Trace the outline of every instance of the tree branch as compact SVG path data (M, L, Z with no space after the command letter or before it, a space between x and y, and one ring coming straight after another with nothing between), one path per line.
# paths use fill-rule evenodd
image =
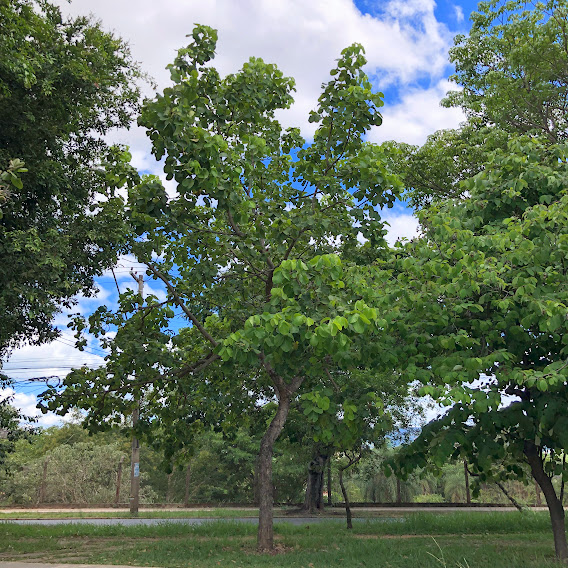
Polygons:
M164 275L151 263L146 264L156 277L163 281L167 288L169 293L171 294L175 301L203 336L216 348L219 344L207 331L195 316L183 302L174 287Z

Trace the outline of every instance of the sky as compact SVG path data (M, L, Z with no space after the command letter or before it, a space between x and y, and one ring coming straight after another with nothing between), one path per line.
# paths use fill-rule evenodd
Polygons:
M307 140L313 135L313 125L307 121L309 111L315 107L322 83L329 81L329 71L343 48L355 42L364 45L368 62L366 70L375 88L384 93L383 124L369 132L368 139L373 142L392 140L420 145L436 130L457 127L464 118L461 110L442 108L439 103L448 90L457 88L448 80L453 70L448 61L448 51L456 34L468 32L470 14L477 4L470 0L296 0L116 0L75 0L70 3L63 0L52 1L60 6L64 14L89 15L101 22L103 28L120 36L129 43L133 57L153 79L159 92L169 84L169 74L164 67L175 58L176 50L186 45L195 22L218 29L219 39L214 64L222 74L236 72L251 55L276 64L282 71L296 80L295 104L277 117L285 126L299 126ZM30 381L33 377L54 375L63 376L74 366L100 364L104 353L92 340L84 352L75 351L72 333L67 329L68 317L64 312L55 321L63 331L61 337L51 344L38 347L26 346L16 350L4 364L3 372L15 380L15 389L0 390L0 396L14 395L13 403L29 416L37 415L36 395L44 390L44 384ZM150 145L142 128L135 127L111 134L111 141L129 145L133 158L133 165L143 172L162 174L161 167L150 154ZM411 238L418 230L417 220L402 203L383 215L390 225L388 237L391 243L402 237ZM113 306L116 302L116 284L110 272L99 279L99 292L96 298L79 298L74 312L89 313L102 304ZM124 257L115 271L121 291L136 285L129 272L144 269L132 258ZM59 423L60 417L48 414L40 417L38 424L47 426ZM146 282L145 293L163 294L152 282ZM152 87L144 85L144 95L153 97Z

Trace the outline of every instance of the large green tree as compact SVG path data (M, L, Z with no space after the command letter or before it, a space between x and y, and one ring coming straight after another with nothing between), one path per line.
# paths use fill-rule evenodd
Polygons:
M222 77L209 63L214 55L217 33L204 25L195 27L192 44L181 50L170 68L173 84L144 106L139 123L147 128L156 158L164 160L165 174L176 182L175 193L168 195L157 178L148 178L130 192L130 219L140 238L134 248L138 260L147 264L147 274L163 284L168 298L163 303L152 297L139 309L139 295L123 296L123 311L128 321L118 330L108 363L104 369L76 371L68 377L64 394L48 393L49 407L63 412L71 403L93 409L98 421L116 411L125 412L138 398L141 405L139 431L148 430L162 419L170 425L162 430L186 429L192 418L221 420L233 414L241 420L246 409L270 400L276 405L260 444L258 475L260 506L258 549L272 549L272 457L274 444L283 429L293 398L319 384L329 370L363 368L380 355L391 366L396 358L393 336L372 342L369 337L382 335L389 314L370 307L378 294L379 270L357 269L352 263L362 234L377 257L388 254L378 207L392 205L399 191L398 179L388 172L381 147L363 141L366 130L381 123L382 94L374 92L362 68L365 62L361 45L345 48L309 119L317 126L313 141L307 145L297 128L282 130L274 112L291 106L294 83L273 65L252 57L237 74ZM105 322L118 322L101 311L91 322L91 329L102 334ZM171 324L175 309L186 321L180 330ZM336 252L343 252L346 260L342 262Z
M139 91L136 82L141 75L125 43L88 18L65 19L58 8L43 0L0 0L0 212L0 311L3 317L0 332L0 353L22 342L41 343L58 336L51 323L54 315L64 307L70 307L76 294L92 295L94 291L93 277L112 265L125 242L125 227L122 221L122 200L114 195L115 188L124 182L121 163L127 158L119 149L109 147L103 137L115 127L128 127L138 108Z
M420 346L422 360L415 358L409 372L426 385L424 391L452 408L443 418L428 426L401 459L402 472L424 466L429 455L438 466L446 459L467 458L481 481L534 478L544 493L551 514L557 557L568 559L561 496L557 494L551 480L553 473L566 475L562 464L568 443L565 412L568 393L568 291L566 275L568 256L568 176L567 147L531 138L512 139L506 151L497 151L483 171L466 184L469 198L460 204L451 202L430 211L422 220L428 224L428 237L413 243L409 257L400 260L401 277L409 304L408 331Z
M450 78L462 88L449 94L444 104L463 108L471 123L482 127L490 124L503 131L540 135L555 143L565 140L568 134L567 106L568 102L568 3L563 0L549 0L537 3L520 0L493 0L479 3L477 11L471 14L472 26L468 35L457 35L450 53L450 61L455 65L456 73Z
M478 481L528 480L532 476L543 491L550 511L557 557L568 558L562 502L563 488L558 495L551 480L554 474L565 476L563 462L567 443L564 424L567 391L566 364L567 291L566 286L566 132L568 4L562 0L533 4L515 0L511 2L480 2L469 36L458 36L449 57L456 66L454 80L462 89L449 94L445 104L463 108L468 120L459 131L438 133L419 149L410 149L410 162L402 171L416 205L428 205L421 217L425 238L412 244L399 262L399 280L405 288L400 297L411 298L407 330L421 343L422 355L413 360L414 375L426 385L425 391L451 408L444 417L429 425L401 457L398 466L404 475L431 460L439 467L446 459L467 459ZM416 176L412 168L428 163Z

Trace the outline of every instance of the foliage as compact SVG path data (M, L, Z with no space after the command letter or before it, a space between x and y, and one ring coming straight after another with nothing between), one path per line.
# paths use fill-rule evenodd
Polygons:
M19 421L26 418L17 409L10 404L12 397L8 397L0 401L0 469L9 470L8 456L15 451L18 440L27 439L33 434L33 429L29 426L22 426Z
M126 457L123 451L118 444L101 445L91 442L78 442L72 445L61 444L40 458L18 465L12 461L12 475L4 480L4 491L15 504L38 504L44 466L47 463L47 473L43 503L73 503L77 504L96 503L113 503L116 490L116 474L119 461ZM121 494L127 497L129 490L129 475L126 467L121 484ZM142 500L155 499L151 491L149 496L143 492L149 488L143 484L141 494Z
M65 393L47 392L47 407L61 412L75 404L91 410L93 423L127 410L139 397L141 409L138 431L186 432L178 439L187 444L188 424L226 422L234 416L240 424L246 412L262 400L279 402L261 444L261 518L269 513L271 456L274 443L284 426L290 404L301 386L305 393L330 370L366 368L395 338L383 337L381 348L368 337L380 335L387 321L372 304L377 293L368 279L382 277L378 270L361 271L339 259L338 251L354 257L361 234L376 250L374 258L388 254L378 207L391 206L400 190L399 180L388 171L381 147L363 141L366 130L381 123L382 94L374 92L362 68L366 62L360 44L345 48L309 119L318 125L312 145L307 145L295 128L283 131L275 116L275 110L290 107L294 82L272 65L252 57L238 73L223 78L208 64L214 55L217 33L207 26L195 26L190 46L180 50L170 69L173 85L144 106L139 123L147 128L156 158L163 159L167 179L175 179L177 189L168 195L157 178L147 177L129 192L129 215L139 239L133 249L139 261L147 264L148 274L165 285L167 300L161 303L151 296L141 310L138 295L123 295L120 316L101 310L90 320L89 330L99 336L120 323L107 365L100 370L77 370L65 380ZM172 323L175 309L186 318L186 328ZM175 447L176 437L171 435L170 448Z
M462 107L470 119L481 125L492 125L504 131L545 136L552 144L565 140L568 130L566 103L568 92L568 29L566 25L568 17L568 4L563 0L550 0L534 3L523 0L479 2L478 11L471 14L472 26L468 36L458 35L450 52L450 61L456 66L456 73L451 78L463 89L449 93L445 105Z
M3 319L0 335L0 352L23 341L40 343L55 337L58 332L50 325L54 314L74 303L73 297L79 293L89 296L96 292L92 277L113 265L127 240L122 214L123 200L113 192L135 173L123 164L130 158L121 149L109 147L103 138L112 128L128 126L138 107L138 89L135 82L141 75L124 42L101 29L101 25L83 17L65 20L57 7L44 0L1 0L0 8L0 168L10 164L0 175L0 251L3 261L0 271L0 309Z
M465 184L471 197L461 205L444 205L424 216L429 240L414 243L411 257L400 260L405 272L402 278L413 306L420 305L419 321L414 328L417 337L425 332L430 338L424 350L424 362L415 366L413 375L425 385L423 391L451 408L443 417L427 426L399 460L402 473L426 465L429 458L439 468L446 459L467 459L480 482L525 479L532 474L545 492L552 489L545 476L562 473L566 444L565 411L567 400L566 330L568 297L565 266L568 238L567 196L565 190L568 179L566 145L550 145L537 139L517 138L510 141L506 152L496 151L484 171ZM513 402L504 404L507 396L514 396Z
M463 182L482 171L491 151L507 146L507 133L492 127L481 127L472 122L468 122L453 130L440 130L429 136L421 147L401 143L389 142L383 145L390 150L393 170L399 174L405 185L405 195L410 206L416 209L421 209L442 200L467 198L467 192Z
M407 197L413 207L421 208L440 200L466 197L467 193L462 182L482 171L492 152L498 149L506 151L508 136L524 134L543 136L551 143L561 142L567 138L566 100L568 95L567 36L568 4L563 0L551 0L536 4L522 0L479 2L477 12L471 13L472 27L468 35L457 35L450 53L450 61L455 65L456 73L450 77L460 89L449 92L442 104L449 107L461 107L468 119L458 129L439 131L428 137L427 143L419 147L389 142L386 146L398 148L400 154L393 153L395 168L405 183Z
M467 459L477 482L535 479L543 491L551 514L557 556L568 558L562 503L563 489L557 492L551 481L554 474L564 476L565 429L563 411L566 405L566 343L567 297L565 266L568 223L566 215L566 55L567 3L555 1L533 4L520 1L480 3L470 35L458 37L450 57L457 67L454 79L463 89L449 94L445 104L462 107L469 119L460 132L472 132L474 149L465 155L481 157L477 174L459 185L445 184L446 200L437 198L421 216L425 238L409 246L399 263L401 291L409 301L409 338L421 344L420 355L410 364L410 374L426 385L423 390L451 409L428 427L400 458L398 468L403 475L432 461L437 469L448 459ZM455 169L449 169L449 180L465 179L471 172L458 153ZM436 147L450 164L457 153L436 143ZM429 156L429 146L415 154Z
M23 162L17 158L10 161L8 168L4 171L0 171L0 207L3 205L10 199L11 191L11 187L18 189L23 189L23 184L18 174L27 172ZM0 209L0 220L2 216L2 210Z

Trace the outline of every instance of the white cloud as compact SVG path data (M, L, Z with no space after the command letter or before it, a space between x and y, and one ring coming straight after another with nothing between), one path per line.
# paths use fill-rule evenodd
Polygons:
M392 246L397 240L405 238L410 240L419 234L419 224L417 218L410 214L387 214L382 214L382 218L390 225L387 228L388 231L386 237L387 242Z
M375 127L369 134L368 139L373 142L382 142L388 140L394 140L418 145L423 144L429 134L441 129L455 128L466 119L461 109L454 108L443 108L439 103L449 90L455 90L455 85L444 79L439 81L436 85L428 89L409 88L402 96L399 104L382 109L383 121L382 127Z
M462 7L458 5L454 5L455 16L458 23L459 23L463 22L465 18L464 14L463 9Z
M59 416L52 413L43 414L37 407L37 398L35 394L24 393L15 391L11 388L2 388L0 391L0 402L10 397L10 404L14 407L19 410L22 415L28 418L36 419L31 421L34 426L47 427L55 425L59 425L72 419L72 415L68 414L64 416ZM22 420L22 423L29 423L25 420Z
M129 42L134 57L156 81L160 92L170 81L165 66L173 60L177 50L187 44L194 22L210 25L220 31L215 64L222 74L236 72L250 56L256 56L277 64L284 73L295 78L297 83L296 102L291 110L281 114L283 123L302 127L303 134L310 137L314 127L307 122L308 112L315 107L322 83L330 79L328 73L343 48L355 41L364 45L368 61L367 70L380 89L393 84L407 84L425 77L438 79L444 75L451 35L446 26L437 21L434 14L435 0L393 0L381 6L381 14L375 17L358 11L352 0L239 0L220 0L205 2L198 0L164 0L158 4L152 0L98 0L95 6L91 0L76 0L69 5L63 0L58 0L64 12L83 15L91 12L102 21L104 28L112 30ZM151 171L157 171L142 129L134 128L117 134L116 139L131 145L136 166Z
M12 405L21 410L23 415L38 418L37 425L45 427L61 423L71 418L58 416L53 413L42 414L37 408L37 395L46 390L46 381L34 380L43 377L52 377L49 381L52 385L57 379L53 377L64 378L73 367L77 368L86 365L90 367L97 367L103 363L102 352L95 347L88 347L86 351L81 352L74 347L74 339L69 332L65 331L60 339L48 344L37 346L28 345L14 351L8 359L3 364L2 372L13 380L13 388L0 389L0 400L13 395Z
M19 381L29 380L34 378L54 376L63 377L73 368L77 368L86 365L90 367L96 367L102 364L104 353L95 345L87 346L85 351L80 351L74 347L75 340L70 331L63 331L61 338L50 343L38 346L27 345L15 350L3 364L2 372L9 377Z

